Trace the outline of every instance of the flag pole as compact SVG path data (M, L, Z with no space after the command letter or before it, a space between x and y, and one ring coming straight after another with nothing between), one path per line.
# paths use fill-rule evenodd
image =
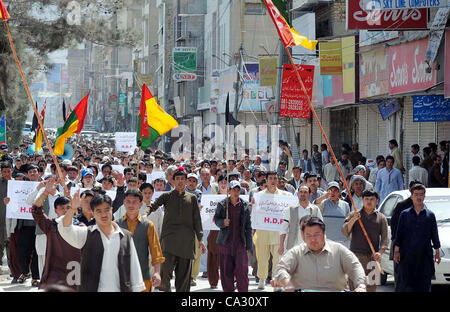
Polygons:
M318 125L323 137L325 140L329 150L335 162L340 175L349 197L353 207L356 212L357 209L352 196L348 185L336 157L332 147L325 133L321 123L317 115L311 102L310 98L307 93L307 91L301 78L295 63L294 62L291 54L289 48L285 46L286 51L292 65L295 71L301 87L306 96L308 105ZM373 254L376 254L372 243L365 229L361 219L358 219L358 221L366 239ZM380 263L377 260L376 262L381 273L384 274L384 272L381 267Z
M60 182L64 189L64 193L70 193L68 189L60 167L57 160L52 147L50 144L44 128L42 120L33 101L29 88L28 84L21 66L16 52L10 31L7 21L4 19L3 21L6 29L11 48L13 55L21 76L29 99L40 126L42 130L43 136L45 140L50 153L55 164L58 176L59 176Z

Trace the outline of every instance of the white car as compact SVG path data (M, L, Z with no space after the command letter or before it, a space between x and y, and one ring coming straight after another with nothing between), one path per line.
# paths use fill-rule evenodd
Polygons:
M436 217L438 228L439 238L441 246L440 250L441 260L440 264L435 263L435 279L434 277L431 284L446 284L450 285L450 188L427 188L426 191L424 203L428 209L432 211ZM388 220L389 225L390 224L390 220L397 203L411 196L409 190L394 191L388 195L379 207L380 212L384 214ZM381 259L381 264L385 273L394 275L393 260L389 260L390 250L386 250ZM381 279L381 285L386 282L387 275L385 274ZM388 233L391 238L391 230L389 226Z

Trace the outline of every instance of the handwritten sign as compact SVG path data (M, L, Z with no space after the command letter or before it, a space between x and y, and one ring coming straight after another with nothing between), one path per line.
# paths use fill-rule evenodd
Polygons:
M291 206L298 204L298 198L293 195L265 194L260 193L254 194L255 203L252 208L251 219L253 229L257 229L273 231L278 231L281 229L281 225L283 221L283 211Z
M429 122L450 121L450 99L445 99L443 95L429 95L425 96L413 96L413 122Z
M116 132L115 135L116 146L116 150L119 152L128 152L128 154L133 154L136 148L136 132Z
M24 219L29 220L33 220L33 217L31 213L31 206L26 203L27 197L30 193L34 191L39 183L40 182L25 181L21 181L9 180L7 187L7 197L9 197L10 201L6 207L6 218Z
M312 115L308 103L307 96L311 101L312 95L313 84L314 78L314 66L310 65L296 65L297 69L306 89L307 94L306 96L297 78L296 72L291 64L284 64L280 105L280 117L306 118L307 120Z
M165 182L165 172L163 171L153 171L151 174L147 174L147 181L148 183L152 183L154 180L159 179L163 179Z
M200 212L202 222L202 226L203 230L220 230L216 225L214 221L214 217L218 203L226 198L226 194L219 194L213 195L207 194L202 196L201 202L202 208ZM248 202L248 195L240 195L240 200Z

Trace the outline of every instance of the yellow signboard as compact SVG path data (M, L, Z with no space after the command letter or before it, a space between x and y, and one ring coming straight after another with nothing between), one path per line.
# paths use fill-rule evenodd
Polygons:
M342 38L342 59L343 89L343 93L351 93L355 91L355 36L346 37Z
M320 75L342 75L342 47L341 40L338 41L328 41L320 42L319 45L320 69Z
M275 86L277 82L277 67L278 59L275 57L272 57L268 58L260 58L259 60L260 82L260 86Z

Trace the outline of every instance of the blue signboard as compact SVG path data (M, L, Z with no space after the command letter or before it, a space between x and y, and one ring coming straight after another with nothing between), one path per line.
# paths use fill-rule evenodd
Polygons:
M429 95L425 96L413 96L413 122L429 122L450 121L450 99L445 99L443 95Z
M400 106L397 99L395 98L393 99L389 99L384 101L378 105L379 110L383 120L385 120L390 116L396 112L400 109Z

